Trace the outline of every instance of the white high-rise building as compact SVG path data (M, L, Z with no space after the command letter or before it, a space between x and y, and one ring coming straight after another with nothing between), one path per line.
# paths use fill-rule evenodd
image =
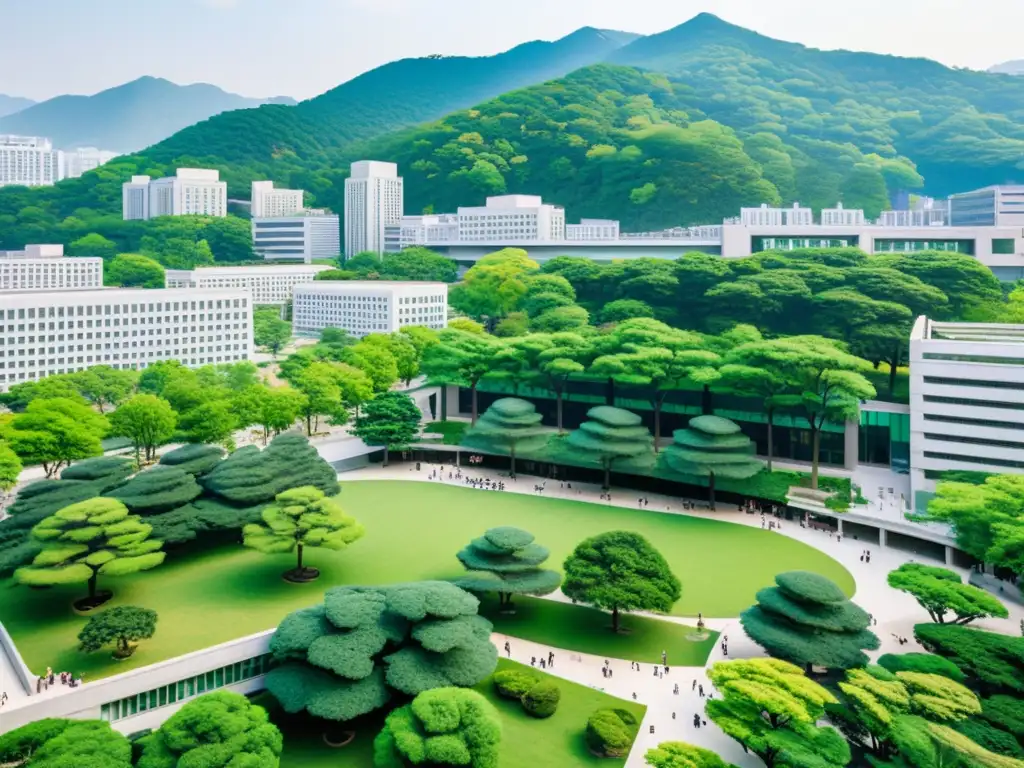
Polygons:
M447 303L448 285L443 283L372 281L320 281L296 285L294 289L293 312L293 329L296 336L316 336L326 328L341 328L356 336L395 332L406 326L424 326L438 330L447 326Z
M618 240L620 235L620 222L616 220L592 219L581 219L580 223L566 225L566 240L577 241Z
M0 292L7 291L65 289L76 290L103 287L103 259L96 257L84 257L64 258L62 245L52 245L27 245L24 251L0 252Z
M859 209L845 209L840 201L834 209L821 209L821 224L824 226L860 226L865 224L865 218L863 210Z
M275 189L273 181L253 181L251 187L251 218L278 217L291 216L302 212L304 207L304 194L303 190L281 189Z
M107 163L119 155L115 152L100 150L94 147L83 147L63 152L64 168L62 178L76 178Z
M125 220L154 218L162 216L200 215L222 217L227 216L227 183L219 180L218 170L178 168L175 176L152 180L147 176L134 176L131 181L123 184L123 216ZM146 192L143 202L143 188Z
M252 291L253 303L258 306L263 305L284 304L291 300L293 287L298 284L312 282L318 273L331 268L323 265L282 265L263 266L211 267L202 267L192 270L166 270L166 288L196 288L201 289L246 288Z
M308 264L315 259L336 259L340 254L340 219L335 215L310 212L306 215L285 216L269 218L253 218L251 224L254 252L268 261L300 261Z
M467 242L563 241L566 235L565 212L561 207L543 203L541 196L523 195L488 196L484 207L462 207L458 208L459 241Z
M9 292L0 294L0 336L5 342L0 348L0 392L15 384L80 370L102 363L120 369L142 369L155 362L174 359L190 367L247 360L253 352L252 294L248 289L117 289Z
M46 138L5 135L0 135L0 186L51 186L61 179L62 153L54 149L50 140Z
M359 161L352 164L350 177L345 181L345 256L353 256L364 251L382 254L385 246L385 228L397 224L403 216L404 197L403 180L398 174L398 166L393 163L374 161Z

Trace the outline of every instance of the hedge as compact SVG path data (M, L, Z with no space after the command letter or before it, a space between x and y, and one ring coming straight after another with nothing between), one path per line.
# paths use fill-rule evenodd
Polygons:
M601 709L594 712L588 719L586 727L586 740L591 751L599 755L609 757L623 757L628 754L638 730L637 720L629 711L621 709Z
M962 670L949 660L937 655L925 653L907 653L905 654L885 654L878 658L877 664L887 670L893 673L904 671L941 675L960 683L964 682L966 678Z
M546 718L552 716L557 709L561 695L560 689L552 680L541 680L528 691L521 699L522 705L525 711L532 716L538 718Z
M163 455L160 460L161 465L175 466L185 472L195 476L202 476L213 470L223 459L225 452L221 447L215 445L199 444L188 444Z
M492 679L497 693L504 698L519 700L539 682L539 677L528 672L514 669L507 669L496 672Z

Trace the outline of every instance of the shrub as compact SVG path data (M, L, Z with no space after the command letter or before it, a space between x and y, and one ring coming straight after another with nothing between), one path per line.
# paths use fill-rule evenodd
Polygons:
M954 729L988 751L1015 758L1024 758L1024 751L1014 736L983 721L971 719L953 725Z
M994 726L1015 735L1024 745L1024 700L1006 695L997 695L982 700L982 710L981 717Z
M497 671L492 678L497 693L504 698L519 700L539 682L539 677L526 671L514 669Z
M521 699L524 710L530 715L537 718L546 718L552 716L557 709L561 695L559 687L552 680L542 680L532 687Z
M189 474L196 476L202 476L213 470L222 461L225 451L220 447L215 445L197 444L188 444L165 454L161 458L159 463L163 465L174 466Z
M967 675L969 686L984 693L1012 693L1018 696L1024 693L1024 638L1014 637L973 628L947 624L919 624L914 627L914 636L926 649L949 659Z
M965 675L954 663L940 656L924 653L907 653L905 654L885 654L878 658L878 665L893 673L904 671L940 675L961 683L965 682Z
M61 480L94 481L100 483L104 490L112 487L134 473L134 463L128 458L116 456L101 456L82 461L65 468L61 474Z
M632 713L622 709L601 709L594 712L587 721L586 732L587 743L592 752L607 757L623 757L627 755L635 738L638 728L637 720Z
M57 737L73 722L65 719L48 718L30 723L0 736L0 763L19 763L26 760L45 743Z
M107 493L108 497L118 499L133 513L144 515L163 513L184 506L201 495L202 489L196 482L193 476L176 467L168 466L158 466L140 473L123 485Z

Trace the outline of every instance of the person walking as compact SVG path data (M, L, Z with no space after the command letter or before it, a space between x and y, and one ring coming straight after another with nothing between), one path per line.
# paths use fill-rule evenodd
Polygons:
M704 692L702 684L698 686L699 697L703 698L704 696Z
M506 640L504 644L504 649L509 659L511 656L510 642Z
M548 667L551 668L554 666L554 654L553 652L549 652L548 657Z

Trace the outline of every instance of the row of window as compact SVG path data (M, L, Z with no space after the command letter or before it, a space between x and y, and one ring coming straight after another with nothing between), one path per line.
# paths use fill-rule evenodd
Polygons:
M936 396L937 395L924 395L923 400L927 403L958 405L972 407L1017 410L1024 410L1024 403L1013 403L996 401L965 398Z
M999 440L971 437L959 435L948 435L933 433L925 433L924 436L927 440L931 440L969 444L1014 449L1024 449L1024 443L1015 441Z
M1014 390L1024 390L1024 382L999 381L988 379L966 379L931 376L924 376L923 379L925 384L966 387L987 388Z
M924 456L925 458L974 464L1019 469L1024 469L1024 461L1018 461L953 454L925 451Z
M924 414L924 421L931 421L982 427L1020 430L1024 430L1024 424L1004 421L950 416L942 414Z
M942 353L931 353L925 352L921 357L926 360L936 360L943 361L988 364L1019 365L1024 365L1024 358L1017 358L981 355L950 354Z
M36 317L38 311L38 317L64 317L66 312L67 316L81 316L129 314L129 305L133 314L138 313L168 312L181 310L188 311L239 308L247 308L247 298L225 299L176 302L160 302L144 304L84 305L68 307L33 307L7 310L7 320L20 319Z

